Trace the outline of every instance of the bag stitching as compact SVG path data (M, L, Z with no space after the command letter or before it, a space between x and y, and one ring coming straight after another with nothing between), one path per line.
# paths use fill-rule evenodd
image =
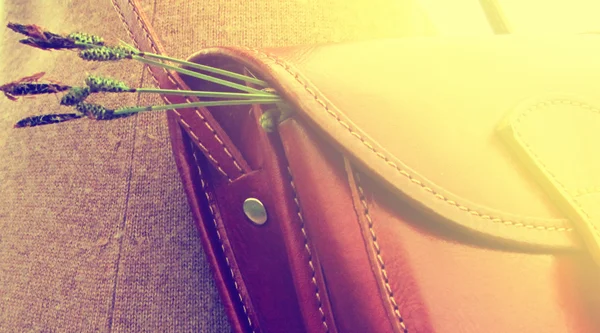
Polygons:
M196 114L212 133L215 138L221 145L224 151L232 160L234 165L242 175L244 171L216 132L208 123L204 116L202 116L197 108L194 108ZM128 0L129 5L131 6L137 20L144 32L145 37L154 52L159 53L154 43L150 37L146 27L141 20L136 5L130 0ZM126 23L126 20L120 7L116 2L116 0L111 0L112 4L119 16L128 33L129 36L136 45L138 47L137 43L130 28ZM214 158L209 150L202 144L203 149L216 166L219 172L227 178L229 182L232 182L231 178L222 168L219 162ZM163 69L165 72L169 81L180 89L183 88L170 76L172 75L168 70ZM160 86L158 80L152 71L150 71L153 80L157 86ZM183 120L181 114L177 110L173 109L178 118L179 122ZM161 97L167 104L171 104L162 94ZM187 103L191 102L188 97L184 97ZM187 129L192 132L191 126L187 125Z
M549 104L556 105L568 105L576 107L580 107L587 111L598 114L600 114L600 109L595 108L589 104L577 102L578 101L562 100L557 99L546 102L541 102L532 106L518 116L515 120L514 134L522 142L535 161L541 165L541 166L560 187L563 191L569 192L566 187L554 174L534 151L532 148L523 137L519 131L517 125L520 125L524 119L528 117L534 112L550 106ZM573 202L588 219L590 216L578 200L573 200ZM600 237L600 230L592 222L592 226L596 234Z
M449 199L423 183L405 170L396 165L390 158L375 149L373 145L366 141L360 134L356 132L333 111L328 107L326 103L319 99L316 93L309 88L307 83L302 81L298 73L294 72L284 61L279 59L260 50L251 48L244 48L271 60L284 69L296 79L315 100L319 104L323 107L328 114L335 118L338 123L347 130L355 137L361 141L366 147L378 157L384 160L388 165L394 169L400 174L407 178L413 183L419 186L424 190L432 195L436 198L445 202L450 205L479 218L486 221L507 226L518 227L541 231L546 231L569 232L573 231L573 227L566 227L546 226L512 221L482 213L476 210Z
M239 286L236 280L236 277L231 266L221 235L219 231L215 213L216 209L213 203L212 196L209 192L205 181L204 180L196 152L192 146L193 155L196 165L201 184L201 187L208 202L209 208L217 236L222 252L225 256L225 260L235 287L240 302L252 333L256 332L255 331L251 319L246 307L244 300L243 300Z
M409 333L399 309L399 307L395 299L394 294L389 283L389 279L381 253L381 249L377 241L377 237L373 228L374 224L373 220L369 213L368 205L365 196L364 191L360 183L360 177L358 173L355 173L356 183L361 203L363 207L363 214L366 218L371 236L371 241L375 250L379 268L384 281L388 299L394 310L394 312L404 333Z
M287 170L290 177L289 181L294 195L294 201L297 208L297 215L301 221L300 228L304 241L304 247L308 255L308 264L311 270L311 281L315 288L315 294L317 302L318 309L320 313L321 317L322 324L324 328L325 332L329 332L329 328L326 321L326 317L324 311L322 307L322 303L316 278L316 271L313 264L312 259L312 253L309 247L308 242L308 237L305 228L305 224L295 186L292 173L290 168L288 165Z
M593 194L597 194L600 193L600 186L594 186L590 187L580 188L572 191L568 191L575 197L580 197Z
M243 170L224 143L220 138L218 134L214 129L208 122L204 116L200 113L198 108L194 108L196 114L201 120L206 127L210 130L214 137L217 141L222 147L224 151L232 160L234 165L238 170L241 174L245 174ZM130 0L127 0L132 7L138 21L142 27L144 31L147 40L150 44L155 53L159 53L158 52L157 48L152 40L148 31L145 25L141 21L137 8ZM211 155L211 158L217 166L220 172L226 176L231 183L231 178L222 169L220 165L207 149L206 151L207 154ZM176 86L180 89L182 88L174 79L171 72L165 69L163 69L167 75L167 77L172 84ZM181 121L182 119L181 115L177 110L173 110L178 116ZM152 74L153 79L158 86L160 86L156 77ZM188 97L183 97L189 104L191 101ZM168 103L167 98L162 97L165 102ZM188 130L192 131L191 126Z

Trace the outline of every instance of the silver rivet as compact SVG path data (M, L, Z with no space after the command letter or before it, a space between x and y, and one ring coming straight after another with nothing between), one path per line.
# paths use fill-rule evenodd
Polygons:
M261 201L255 198L249 198L244 201L243 205L243 209L245 214L248 218L251 221L255 224L260 225L264 224L267 220L267 213L265 208Z

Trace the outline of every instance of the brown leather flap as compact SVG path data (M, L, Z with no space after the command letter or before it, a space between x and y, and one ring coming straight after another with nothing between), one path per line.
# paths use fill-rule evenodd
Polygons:
M497 129L502 122L534 99L549 107L530 112L527 125L528 134L549 160L568 189L590 213L598 215L598 208L593 203L600 193L600 163L591 161L600 130L598 83L600 79L600 42L592 35L553 38L506 36L459 38L411 38L259 51L239 48L216 48L203 50L190 59L201 62L204 56L221 56L244 64L255 74L270 82L296 110L296 117L311 124L323 137L343 151L365 171L374 176L402 199L407 199L438 214L440 223L450 223L481 234L517 244L560 248L579 247L580 241L572 223L549 197L501 139ZM576 136L583 133L584 137L574 140L561 136ZM564 146L561 142L575 142L579 146Z

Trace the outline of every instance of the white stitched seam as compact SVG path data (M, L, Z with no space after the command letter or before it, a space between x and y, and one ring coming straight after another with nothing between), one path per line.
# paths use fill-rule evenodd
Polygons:
M399 309L399 307L394 297L394 294L391 287L383 258L381 254L381 249L377 241L377 239L373 225L374 224L373 220L369 214L369 210L364 193L363 189L360 184L360 176L356 173L355 175L357 188L359 192L360 200L363 207L363 214L367 220L373 246L376 253L379 268L384 281L388 299L393 308L395 314L404 333L409 333Z
M304 240L304 247L308 255L308 264L311 270L311 281L315 289L315 293L318 309L319 313L320 312L322 324L324 328L325 332L329 332L329 328L326 322L326 317L322 307L322 303L321 298L319 292L319 288L316 279L316 273L312 259L312 253L308 244L308 237L305 228L305 224L296 190L291 170L289 166L287 168L290 178L290 184L292 188L294 195L294 201L297 208L297 215L301 221L300 227Z
M245 49L267 58L284 69L296 79L306 90L324 109L329 115L335 118L340 125L350 132L350 134L359 140L372 152L379 158L384 160L386 164L394 169L400 174L407 178L413 183L421 187L422 189L431 194L436 198L462 211L486 221L507 226L518 227L522 227L526 229L530 229L544 231L572 232L574 228L568 227L561 227L551 226L551 227L507 220L489 215L470 208L447 198L422 182L405 170L401 168L388 157L382 153L376 150L374 146L368 142L358 133L352 130L352 128L340 118L340 116L330 109L324 102L320 100L317 94L308 88L308 84L301 79L298 73L294 72L291 67L279 59L262 51L246 47Z
M255 332L251 319L248 313L237 282L228 257L219 231L218 226L215 215L215 210L213 207L211 195L209 193L206 183L203 178L202 173L198 159L195 151L192 145L193 156L195 161L203 191L207 200L212 217L213 222L222 251L225 257L225 260L234 283L235 288L244 312L246 316L248 323L253 333Z
M545 107L548 107L548 103L555 105L557 104L568 105L576 107L580 107L589 112L600 114L600 109L597 109L590 105L574 101L566 100L557 100L559 99L546 102L541 102L532 106L518 116L515 120L515 126L514 130L515 136L523 142L528 151L532 156L544 169L550 176L563 190L568 192L565 185L550 171L546 165L541 159L533 150L531 146L525 141L522 135L517 129L517 125L521 124L522 120L531 115L534 111L539 110ZM573 200L573 202L588 219L589 215L578 200ZM592 226L596 235L600 236L600 230L593 223Z
M221 145L225 152L232 160L234 165L242 175L244 171L225 145L216 132L210 126L204 117L201 116L196 107L195 109L196 113L212 133L215 138ZM149 33L146 28L141 19L136 6L129 0L128 1L129 5L131 6L138 22L144 31L145 36L155 54L159 52L158 51L151 38ZM115 8L124 26L125 26L130 37L133 41L138 50L139 46L134 38L130 28L126 23L126 21L120 7L116 4L115 0L112 0L113 7ZM171 83L181 89L181 88L173 78L168 70L163 69ZM160 86L157 79L152 71L150 71L153 80L157 86ZM220 166L217 166L220 172L225 174L230 183L231 179ZM178 117L178 121L182 121L182 117L180 113L173 109ZM166 104L170 104L164 96L161 96L166 103ZM205 153L212 156L208 150L205 150ZM186 96L185 100L190 103L190 101ZM192 131L190 127L188 131ZM213 156L213 160L217 160Z

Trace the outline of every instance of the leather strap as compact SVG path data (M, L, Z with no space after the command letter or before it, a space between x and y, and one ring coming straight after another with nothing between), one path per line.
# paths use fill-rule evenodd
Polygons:
M195 144L203 153L214 167L229 181L234 180L252 170L248 164L222 128L206 108L187 108L167 111L175 114L178 122L193 139ZM141 51L159 54L166 54L144 12L140 10L141 6L138 0L112 0L113 5L119 15L136 47ZM158 87L165 89L171 89L190 90L177 73L161 68L150 66L149 70ZM175 96L170 95L162 97L167 104L173 104L199 101L196 97Z
M205 108L192 108L167 111L167 118L172 139L172 146L176 161L188 198L199 198L196 192L198 182L194 180L190 167L192 162L187 151L200 151L217 171L230 183L251 171L249 165L210 112ZM227 253L231 253L230 243L223 243L217 229L217 220L213 213L214 208L209 208L203 205L197 200L188 200L197 224L206 257L213 269L216 284L222 296L223 304L228 315L233 332L258 332L257 319L249 302L245 285L241 279L234 259L228 257ZM159 54L166 54L144 13L138 0L111 0L136 47L141 51ZM165 89L174 89L191 90L178 74L161 68L149 67L150 72L158 87ZM182 103L199 100L196 98L187 98L179 96L162 96L166 103ZM194 144L196 149L185 147L188 140ZM197 165L194 170L201 172ZM184 135L184 130L188 135Z

